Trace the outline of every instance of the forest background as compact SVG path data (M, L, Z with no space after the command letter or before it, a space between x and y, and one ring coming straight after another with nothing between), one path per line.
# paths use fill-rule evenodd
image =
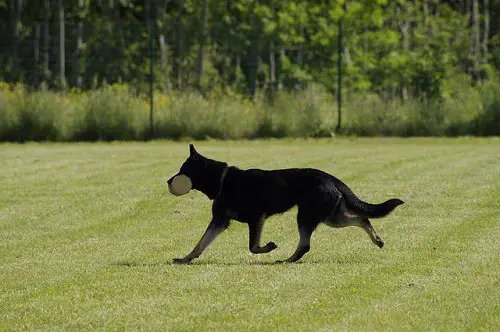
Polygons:
M323 137L337 134L413 136L500 135L500 0L394 0L311 1L295 0L145 0L0 0L0 141L48 140L61 141L86 140L139 140L151 138L210 138L233 139L264 137Z

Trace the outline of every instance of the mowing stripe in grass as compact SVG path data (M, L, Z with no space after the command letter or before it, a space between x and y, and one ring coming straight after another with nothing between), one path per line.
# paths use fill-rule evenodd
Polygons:
M248 254L246 225L236 224L225 233L191 266L172 266L169 261L191 249L205 228L210 215L210 202L198 192L174 200L165 194L163 177L176 171L187 153L187 145L167 142L86 145L8 145L0 148L1 159L21 158L17 161L2 162L0 198L7 198L0 207L0 231L8 237L0 242L0 329L107 329L242 330L285 330L349 329L362 330L495 329L499 324L498 291L499 273L498 216L500 187L500 142L492 140L362 139L358 140L281 141L257 142L202 142L199 151L239 166L269 168L307 166L324 169L348 183L361 198L374 202L397 196L408 202L384 220L375 220L374 225L387 245L381 250L374 246L363 231L355 228L333 229L322 227L314 234L311 252L297 265L274 265L269 263L289 255L296 246L295 211L271 218L266 226L262 241L275 240L280 248L271 254L258 256ZM32 172L30 163L41 156Z

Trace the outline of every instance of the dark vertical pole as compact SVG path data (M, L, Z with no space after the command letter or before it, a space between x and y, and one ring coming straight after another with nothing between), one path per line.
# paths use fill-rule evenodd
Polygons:
M337 93L338 115L338 120L337 124L336 131L339 132L341 128L341 122L342 100L342 64L343 46L342 41L343 43L343 16L338 23L339 34L338 35L338 89ZM345 16L346 3L344 3L344 14Z
M153 7L152 2L149 7L148 16L149 18L148 23L149 21L150 43L150 84L150 125L150 137L153 138L154 136L154 77L154 64L155 56L154 41L155 35L154 26L155 28L154 19L154 14L152 18L151 14L153 11Z

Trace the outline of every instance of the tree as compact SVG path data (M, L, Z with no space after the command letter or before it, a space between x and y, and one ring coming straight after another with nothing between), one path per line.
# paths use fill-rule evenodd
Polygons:
M66 66L65 59L65 19L64 4L63 0L58 0L58 10L59 32L59 78L60 82L59 83L62 88L66 87L66 77L65 70Z
M22 6L22 0L9 0L10 18L11 42L11 74L13 79L19 79L19 63L19 54L20 32L19 28L20 22L19 23Z
M481 47L482 52L481 57L481 62L483 70L483 79L485 76L484 71L488 61L488 44L490 29L489 24L490 20L489 13L489 0L483 0L483 35Z
M472 65L471 70L472 74L473 82L477 82L479 78L479 71L480 53L479 49L480 45L480 37L479 14L479 7L478 0L472 0L471 26L472 30L471 32L472 42L471 55Z
M201 89L203 77L204 67L205 46L207 29L207 18L208 14L207 9L208 9L207 4L207 0L202 0L201 10L200 27L199 42L198 65L198 82L197 84L199 89Z
M176 56L177 86L178 90L182 91L184 87L184 35L183 16L184 0L178 0L176 29L177 33L177 39Z

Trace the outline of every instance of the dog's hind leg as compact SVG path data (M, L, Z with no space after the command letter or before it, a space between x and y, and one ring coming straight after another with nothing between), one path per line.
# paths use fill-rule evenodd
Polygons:
M359 227L363 228L368 234L373 243L379 247L380 248L384 247L384 243L381 239L377 234L371 224L369 219L367 218L363 218L363 222Z
M335 191L326 189L322 191L318 191L313 195L308 197L307 201L301 202L298 208L297 220L299 233L299 243L296 250L293 255L284 261L277 261L280 262L296 262L305 254L310 250L310 242L312 234L320 222L326 219L337 207L341 199L341 195Z
M305 254L310 250L310 242L311 236L316 226L308 225L299 225L299 243L293 255L287 259L283 261L277 261L277 263L292 263L297 261Z
M330 212L324 212L327 211L323 209L324 205L316 201L314 205L299 206L297 217L298 228L299 232L299 242L297 247L293 255L287 259L283 261L278 261L279 264L285 262L290 263L298 261L300 258L310 250L310 242L313 231L315 230L319 223Z
M369 219L366 217L354 214L348 211L345 205L341 204L338 210L334 211L324 222L326 224L332 227L337 227L357 226L361 228L366 231L373 243L380 248L382 248L384 244L380 237L377 234L371 224Z
M249 229L249 249L252 253L257 254L267 253L277 248L276 244L273 242L268 243L263 247L260 246L260 239L262 231L263 224L266 216L262 215L261 217L254 221L248 223Z

